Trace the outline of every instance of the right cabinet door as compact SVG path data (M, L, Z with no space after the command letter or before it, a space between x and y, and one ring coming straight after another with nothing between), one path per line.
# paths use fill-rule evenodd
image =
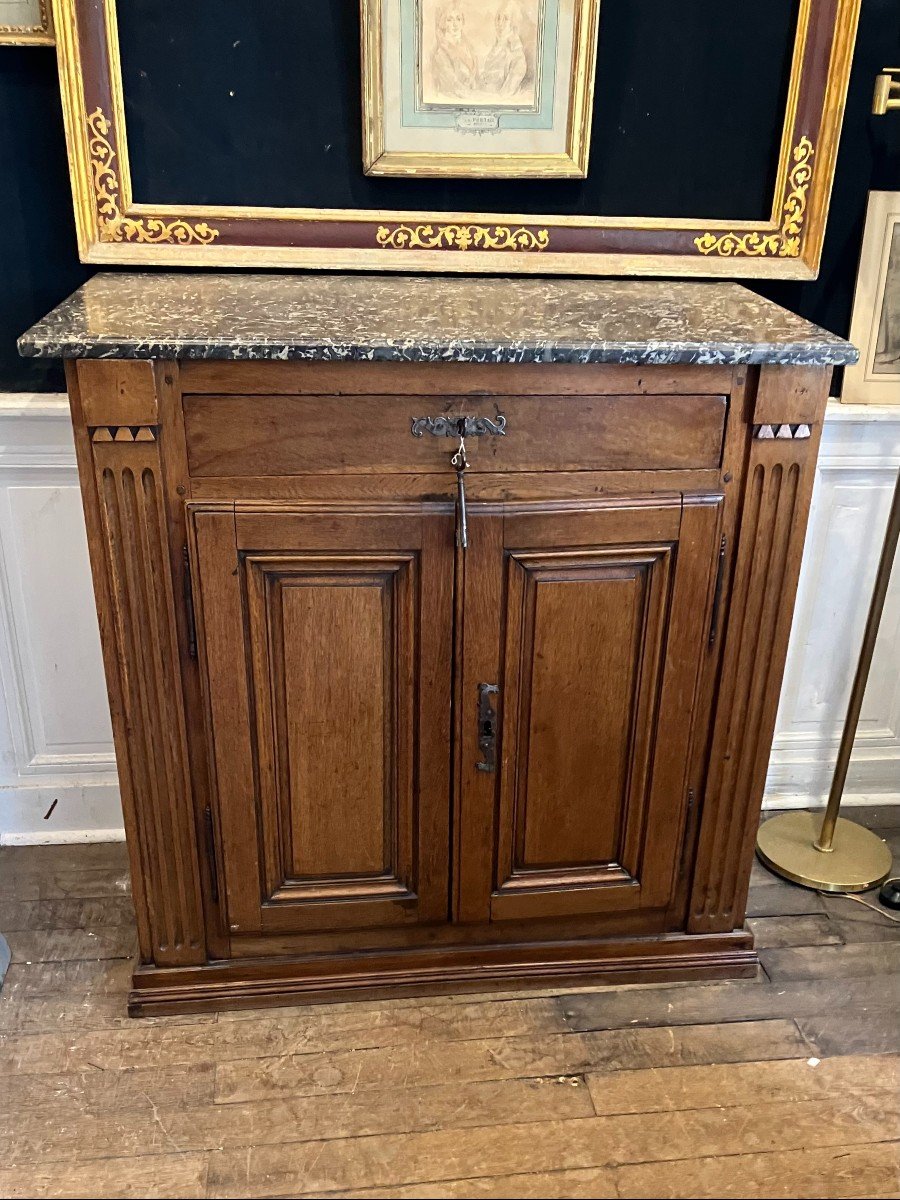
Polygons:
M694 705L700 671L707 650L720 547L721 498L661 500L508 507L502 514L473 512L465 572L464 659L461 702L461 805L458 913L462 919L512 920L665 908L673 897L683 833Z

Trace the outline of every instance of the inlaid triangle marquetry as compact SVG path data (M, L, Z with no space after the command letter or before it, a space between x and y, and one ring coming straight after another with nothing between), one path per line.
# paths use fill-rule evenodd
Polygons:
M114 442L119 443L151 443L157 440L157 427L151 426L100 426L92 430L91 438L94 443Z

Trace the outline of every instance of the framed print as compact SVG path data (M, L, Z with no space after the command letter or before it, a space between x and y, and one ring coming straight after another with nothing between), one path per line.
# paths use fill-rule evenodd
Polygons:
M588 0L266 0L52 0L80 256L96 264L604 275L813 278L818 270L861 0Z
M54 40L50 6L51 0L0 0L0 44L24 45L35 44L53 45Z
M842 398L845 403L900 405L900 191L874 191L870 193L849 339L860 349L860 362L845 369Z
M361 0L364 146L366 174L468 177L586 177L588 166L600 0Z

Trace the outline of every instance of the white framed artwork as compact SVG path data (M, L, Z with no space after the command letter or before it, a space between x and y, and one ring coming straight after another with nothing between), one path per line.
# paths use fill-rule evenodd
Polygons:
M900 405L900 191L874 191L870 193L849 339L860 349L860 362L845 371L842 399L845 403Z

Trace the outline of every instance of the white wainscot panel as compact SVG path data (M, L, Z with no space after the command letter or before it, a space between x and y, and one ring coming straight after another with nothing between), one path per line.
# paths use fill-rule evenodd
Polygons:
M0 732L0 842L7 844L120 838L123 834L118 788L74 450L65 397L56 396L0 395L0 673L6 717Z
M0 395L0 671L6 712L0 724L0 844L116 839L124 836L72 439L64 396ZM805 806L825 803L900 454L900 409L833 406L829 408L767 790L767 807ZM900 572L895 571L847 786L846 802L900 802Z
M766 807L813 807L826 802L860 647L900 459L900 407L854 408L831 404L826 419L801 578L767 784ZM845 804L900 803L900 568L895 564L845 790Z

